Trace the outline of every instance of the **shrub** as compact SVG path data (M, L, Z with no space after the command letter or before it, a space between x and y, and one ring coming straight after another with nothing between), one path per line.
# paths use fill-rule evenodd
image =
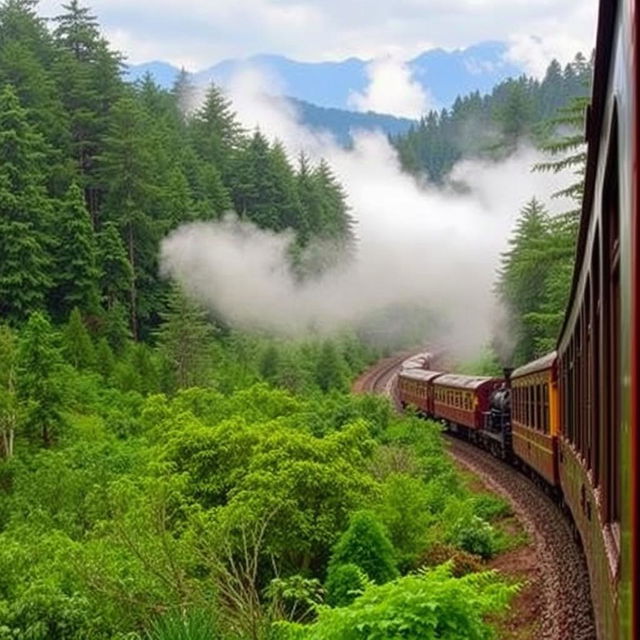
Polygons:
M360 568L354 564L334 565L329 568L325 584L326 598L327 604L334 607L340 607L349 605L356 597L362 593L368 581L366 576Z
M342 535L336 544L331 558L330 565L338 565L353 564L359 567L372 580L378 584L382 584L396 577L398 573L395 564L394 549L383 526L370 511L359 511L352 516L349 527Z
M148 640L222 640L223 635L216 631L216 625L214 620L209 612L200 610L194 610L183 614L175 612L169 613L157 620L147 635Z
M419 638L423 640L485 640L495 637L492 628L483 620L488 613L493 618L507 608L510 599L517 590L518 586L508 586L501 582L495 572L474 573L460 578L451 577L451 565L447 564L436 568L400 578L384 585L369 585L363 594L347 607L321 609L317 622L307 628L305 635L299 627L292 629L295 635L278 637L312 640L367 640L371 638Z
M475 555L453 546L442 543L434 543L416 560L416 568L426 568L438 566L447 562L451 562L451 572L454 577L461 577L470 573L479 572L483 567L482 561Z
M457 521L452 530L450 536L450 541L457 546L464 550L481 557L487 559L493 556L496 551L495 532L492 526L480 517L474 515L469 518L464 517Z

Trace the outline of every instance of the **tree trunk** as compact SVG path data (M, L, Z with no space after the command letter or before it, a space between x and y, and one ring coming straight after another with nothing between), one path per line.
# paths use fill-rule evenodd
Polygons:
M130 287L130 321L131 329L134 340L138 341L137 308L136 270L135 259L133 227L129 222L128 229L128 246L129 258L132 270L132 273Z

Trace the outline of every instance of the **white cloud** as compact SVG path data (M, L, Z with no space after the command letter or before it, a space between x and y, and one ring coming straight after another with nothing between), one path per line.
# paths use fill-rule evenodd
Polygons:
M369 84L363 93L353 92L349 98L349 105L360 111L373 111L411 118L418 118L427 112L432 105L431 101L419 83L413 80L409 68L402 62L390 56L377 60L369 64L367 68Z
M484 40L508 40L513 37L521 44L512 50L513 56L526 62L537 70L539 63L520 46L527 37L537 37L545 49L566 60L580 48L586 54L593 48L597 0L414 0L221 0L91 0L91 5L109 37L114 37L133 63L158 59L186 65L192 70L204 68L226 57L245 57L258 53L277 53L303 60L327 60L356 56L366 59L378 58L390 53L405 60L425 49L437 46L449 49L463 47ZM58 14L62 0L42 0L40 6L45 15Z
M281 140L294 158L302 149L315 160L325 156L346 190L355 221L360 250L355 264L300 287L287 269L285 255L289 238L231 222L183 227L172 234L163 245L163 268L196 296L236 323L295 333L313 327L315 331L356 323L370 312L394 303L425 302L449 320L449 332L440 339L465 358L484 345L500 315L492 290L497 265L518 211L534 195L544 200L567 181L564 176L530 173L531 166L541 158L535 150L524 149L504 163L464 162L455 167L453 179L468 189L424 187L402 172L395 152L383 134L356 133L353 150L342 149L327 135L311 132L300 126L294 110L284 101L263 96L264 80L250 72L233 83L233 104L244 125L252 128L258 120L263 133ZM562 207L562 203L550 201L553 206Z

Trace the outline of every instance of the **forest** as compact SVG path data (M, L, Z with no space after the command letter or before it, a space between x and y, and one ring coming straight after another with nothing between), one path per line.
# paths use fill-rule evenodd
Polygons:
M171 91L160 89L149 76L135 85L122 81L123 57L107 43L91 10L74 0L50 23L39 16L37 0L4 0L0 12L0 640L297 639L399 637L485 639L494 634L485 614L502 612L519 587L486 570L486 560L516 543L502 527L512 514L503 500L470 490L445 453L437 425L394 413L386 399L349 395L350 381L382 353L355 332L291 340L240 330L199 305L157 272L160 239L184 222L218 220L230 211L260 228L294 233L290 259L298 278L308 278L330 265L306 262L304 248L316 240L332 247L331 260L349 260L358 247L345 191L326 162L312 163L304 154L292 161L283 147L258 131L243 131L222 91L212 85L202 98L184 73ZM495 288L510 308L520 361L552 347L570 281L576 213L553 217L534 199L522 211ZM477 103L507 137L499 153L530 133L532 121L513 131L504 118L533 101L537 120L552 116L557 106L566 106L538 143L557 153L542 170L580 169L581 151L574 130L581 104L569 101L588 72L580 58L563 73L556 69L539 86L521 78L497 88L493 98L462 97L448 114L429 114L416 130L396 142L406 168L417 171L423 136L445 136L453 145L461 130L448 131L449 123ZM441 173L456 160L437 160ZM474 154L478 149L458 148L453 155ZM579 178L570 194L579 198Z

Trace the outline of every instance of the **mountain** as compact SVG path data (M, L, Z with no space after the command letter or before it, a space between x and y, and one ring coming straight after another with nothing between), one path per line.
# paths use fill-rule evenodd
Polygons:
M301 62L277 55L259 55L241 60L226 60L206 69L193 74L194 81L199 84L214 82L225 87L234 75L244 70L259 69L273 79L273 84L281 95L285 95L326 108L347 109L350 104L349 99L353 92L362 93L369 84L368 69L369 61L353 58L338 62L323 62L317 63ZM457 96L478 90L482 93L488 92L498 83L506 78L520 75L524 70L507 60L508 46L502 42L483 42L464 49L449 51L434 49L424 52L407 63L413 77L428 93L433 103L440 107L449 107ZM130 66L127 71L128 80L137 80L148 72L164 87L171 85L179 70L165 62L153 62Z
M394 116L369 112L364 113L332 108L322 107L300 100L289 98L298 113L300 122L308 128L320 131L327 131L332 134L338 143L344 146L349 146L352 141L352 135L354 131L362 130L367 131L379 131L395 137L406 133L418 122L405 118L399 118Z

